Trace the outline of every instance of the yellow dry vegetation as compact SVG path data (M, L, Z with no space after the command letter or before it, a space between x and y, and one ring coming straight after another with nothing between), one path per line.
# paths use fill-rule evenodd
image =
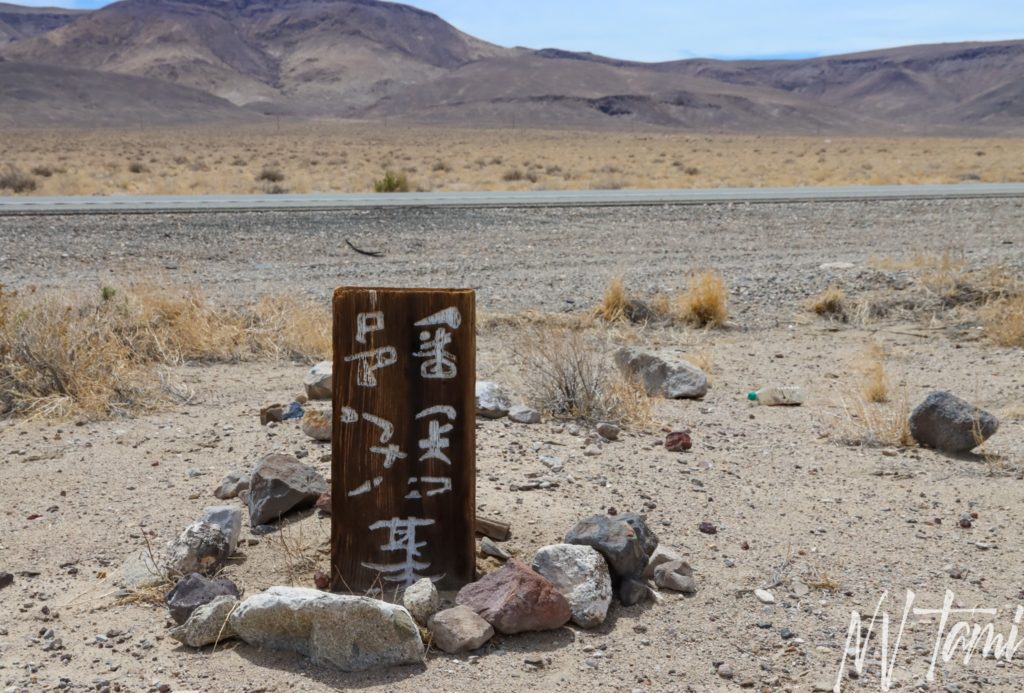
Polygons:
M1024 181L1024 139L835 137L701 134L658 131L630 132L566 130L417 127L374 122L318 121L236 126L201 126L166 129L25 130L8 132L0 141L0 165L32 179L35 188L22 193L45 195L361 192L405 188L379 185L388 177L405 180L409 189L427 191L813 186Z

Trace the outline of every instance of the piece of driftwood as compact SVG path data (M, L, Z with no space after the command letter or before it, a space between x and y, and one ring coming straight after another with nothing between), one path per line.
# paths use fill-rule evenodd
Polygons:
M505 541L509 539L511 535L511 529L509 523L499 519L478 515L476 517L476 533L482 535L486 536L496 541Z

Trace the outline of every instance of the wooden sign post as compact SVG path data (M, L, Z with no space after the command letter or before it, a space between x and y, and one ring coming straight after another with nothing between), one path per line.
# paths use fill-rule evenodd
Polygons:
M375 586L385 589L409 585L423 577L430 577L442 589L456 589L473 580L475 565L475 296L472 290L338 288L333 297L332 562L331 589L338 591L364 591Z

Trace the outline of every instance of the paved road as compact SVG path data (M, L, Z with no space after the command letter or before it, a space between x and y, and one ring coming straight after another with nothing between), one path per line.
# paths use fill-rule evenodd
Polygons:
M51 197L0 197L0 215L11 214L124 213L306 209L315 210L392 207L571 207L598 206L683 205L726 203L789 202L827 202L853 200L948 199L1024 197L1024 183L974 184L900 186L858 186L827 188L738 188L659 190L598 190L570 191L433 193L265 195Z

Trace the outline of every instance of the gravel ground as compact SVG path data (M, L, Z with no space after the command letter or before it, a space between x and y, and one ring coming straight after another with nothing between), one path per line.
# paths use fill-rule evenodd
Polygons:
M268 653L237 643L192 652L165 637L167 613L157 606L116 601L118 565L148 543L159 549L214 500L211 492L223 475L273 451L300 452L326 475L329 449L304 437L294 423L261 429L258 408L294 396L304 371L303 364L185 365L170 374L195 397L139 418L100 422L0 420L0 570L14 573L14 585L0 589L0 687L31 690L154 690L163 682L180 691L520 691L711 691L716 690L807 691L834 684L853 609L869 618L883 594L895 629L908 589L917 595L916 607L937 608L950 589L958 606L998 609L994 627L1005 635L1024 596L1020 567L1024 562L1024 385L1021 349L994 347L973 333L933 331L934 322L879 322L864 328L824 322L803 309L805 298L838 281L848 292L898 290L905 273L872 269L867 260L962 249L970 266L1024 266L1023 202L1006 200L592 209L489 210L0 218L0 278L13 287L89 288L138 278L198 283L216 297L239 302L261 293L300 291L323 297L340 284L475 286L485 312L570 311L593 305L615 272L639 291L679 289L692 269L720 267L732 291L733 326L724 330L618 327L601 335L611 343L638 343L671 355L701 354L712 361L712 390L703 401L658 401L651 423L630 428L596 457L582 455L585 440L550 422L527 427L502 420L477 423L479 512L512 521L511 553L527 559L581 518L610 509L644 511L662 543L684 554L694 568L699 592L692 598L665 592L658 603L612 609L604 626L500 638L472 657L431 653L424 665L350 675L314 667L300 656ZM947 388L1002 416L1002 427L981 455L950 457L928 450L851 445L860 429L845 407L857 396L861 352L876 341L884 346L893 397L913 405L934 387ZM926 680L938 625L934 616L910 616L894 680L903 690L1016 691L1024 689L1021 653L1012 662L955 658ZM311 585L314 566L325 567L329 520L309 513L278 536L253 537L226 572L250 593L285 582ZM518 399L529 399L514 323L497 321L479 334L478 376L504 382ZM803 383L810 396L801 408L759 408L745 401L745 390L765 383ZM845 679L843 690L880 690L877 649L871 650L863 677ZM665 429L691 428L695 448L681 455L658 446ZM514 491L525 478L557 481L549 489ZM563 457L565 470L554 474L540 463L541 454ZM377 260L352 253L343 241L387 253ZM309 559L297 568L279 544L283 539ZM769 584L777 602L762 605L751 591ZM852 262L848 270L821 270L826 262ZM697 531L701 521L717 525L715 536ZM970 528L959 525L962 514L974 512Z

